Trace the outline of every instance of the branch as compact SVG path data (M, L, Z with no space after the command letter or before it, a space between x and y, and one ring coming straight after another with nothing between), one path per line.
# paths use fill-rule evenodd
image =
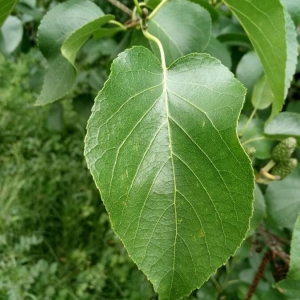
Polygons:
M253 280L248 292L245 298L245 300L250 300L255 291L258 284L263 275L268 262L270 260L272 251L270 250L265 253Z
M132 11L131 9L130 9L126 6L117 0L106 0L124 12L131 17L133 12Z

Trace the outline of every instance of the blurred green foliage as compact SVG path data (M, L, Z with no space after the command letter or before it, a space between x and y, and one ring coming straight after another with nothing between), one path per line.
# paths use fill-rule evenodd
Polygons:
M151 285L128 257L123 247L110 228L108 218L91 177L86 167L83 155L83 141L85 133L85 120L74 111L70 97L62 101L63 115L60 130L53 131L53 127L49 126L49 107L33 107L35 100L29 88L30 72L37 54L31 51L28 55L21 55L15 62L0 56L0 74L6 74L0 80L0 208L0 299L59 299L142 299L155 299Z

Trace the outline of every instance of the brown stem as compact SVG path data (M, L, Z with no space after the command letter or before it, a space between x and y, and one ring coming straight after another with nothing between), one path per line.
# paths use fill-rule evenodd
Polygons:
M255 291L258 284L264 273L265 267L266 269L267 264L270 259L271 255L272 252L270 250L266 252L261 262L253 280L248 292L245 298L245 300L250 300Z
M279 256L289 267L290 260L290 256L284 252L284 251L281 246L281 242L283 242L278 237L274 235L262 226L260 226L257 232L263 236L267 245L272 252L274 256Z
M117 0L106 0L115 6L120 9L131 17L133 12L133 11L123 4Z

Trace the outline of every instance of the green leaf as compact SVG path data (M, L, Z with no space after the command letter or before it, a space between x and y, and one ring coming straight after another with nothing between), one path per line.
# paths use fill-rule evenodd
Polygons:
M211 37L209 43L203 51L204 52L209 54L214 57L218 58L222 63L230 69L232 64L231 59L230 53L227 47L222 43L213 37Z
M297 52L297 46L295 29L289 15L285 11L279 0L227 0L223 0L237 17L247 32L252 44L259 56L265 71L268 80L274 95L274 100L272 108L271 118L275 117L282 108L287 91L290 85L290 82L295 71Z
M110 15L105 15L99 7L90 1L82 0L71 0L56 6L43 19L38 31L38 41L40 49L47 60L49 65L46 73L42 90L40 95L36 103L38 105L42 105L53 102L61 98L71 90L76 80L77 74L77 70L73 64L77 51L90 36L90 35L114 17Z
M281 290L286 300L297 300L299 299L300 289L300 281L298 280L285 279L285 280L280 281L277 285Z
M268 124L267 124L264 130L266 135L281 139L288 137L295 137L296 139L300 139L300 114L292 112L283 112L279 114Z
M274 97L268 81L265 75L263 75L255 84L253 90L252 99L252 103L255 108L260 109L264 109L270 106L273 101Z
M253 88L255 84L263 74L263 68L256 52L254 51L250 51L243 56L238 65L236 71L236 76L238 80L239 80L246 86L247 90L247 99L251 100Z
M290 258L291 258L289 271L286 278L295 280L300 281L300 255L299 257L300 249L300 214L299 214L296 221L293 231L293 233L291 245Z
M176 299L187 294L204 283L213 272L233 254L244 238L249 226L249 221L252 211L253 189L253 177L250 161L240 145L236 132L237 119L243 104L245 89L219 61L206 54L191 54L179 59L168 68L164 70L156 57L145 47L135 47L120 54L112 64L110 77L96 99L92 114L88 123L85 150L88 166L101 193L101 197L109 213L112 227L123 242L133 260L152 282L161 300Z
M14 7L15 5L18 1L16 0L0 0L0 9L1 7L0 14L0 27L2 26L7 17L10 13Z
M16 50L22 39L23 33L23 27L22 23L17 17L13 16L9 16L4 23L1 29L0 30L0 51L5 54L9 54Z
M100 27L115 18L111 15L106 15L88 23L74 32L74 33L67 38L62 45L61 50L62 54L68 59L71 64L74 64L77 52L94 32L98 31ZM104 37L106 35L104 35L100 37Z
M209 13L205 9L198 5L185 0L173 0L163 5L161 8L149 22L148 26L149 32L160 40L164 49L167 67L168 66L177 59L187 54L195 52L202 52L208 44L211 30L211 21ZM153 51L157 57L160 57L160 53L158 47L154 42L150 42Z
M189 1L200 5L208 11L210 15L213 22L217 20L219 16L219 15L216 9L210 4L208 0L189 0Z
M284 179L280 181L271 182L268 187L265 195L267 211L267 216L269 221L273 224L281 228L284 227L292 229L299 214L300 208L300 169L298 166L293 172Z

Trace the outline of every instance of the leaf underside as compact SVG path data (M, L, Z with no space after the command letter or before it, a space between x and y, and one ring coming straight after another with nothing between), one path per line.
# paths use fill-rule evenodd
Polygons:
M203 284L213 272L233 254L245 236L249 226L249 221L252 211L253 189L253 175L249 160L239 143L236 132L237 119L243 104L245 91L242 86L220 62L206 54L191 54L181 58L164 71L156 57L145 47L135 47L120 54L113 63L110 77L105 86L96 99L92 115L88 123L85 152L87 162L111 219L112 227L123 242L133 260L152 282L161 299L177 299Z

